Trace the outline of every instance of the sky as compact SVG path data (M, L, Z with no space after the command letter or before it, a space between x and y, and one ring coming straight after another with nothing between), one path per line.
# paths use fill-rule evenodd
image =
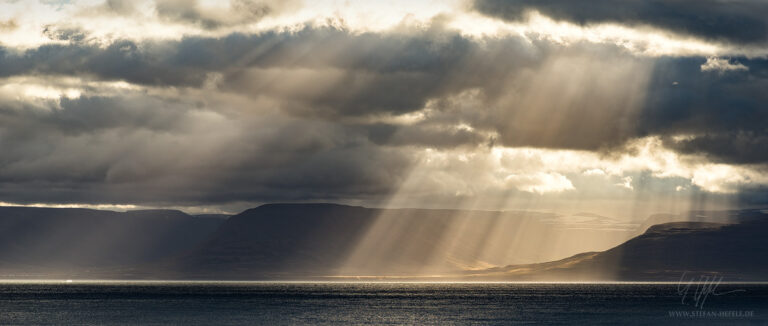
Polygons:
M0 204L118 209L153 207L178 208L190 212L236 212L268 202L331 202L380 207L401 207L590 212L626 219L643 218L652 213L768 206L768 3L761 0L601 0L585 3L566 0L344 1L203 0L105 1L0 0Z

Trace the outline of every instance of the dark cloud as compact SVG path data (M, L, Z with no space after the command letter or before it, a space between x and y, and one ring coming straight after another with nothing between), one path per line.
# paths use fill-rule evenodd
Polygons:
M768 131L763 130L761 131L741 131L718 133L708 133L678 140L670 139L666 139L665 145L680 152L695 154L703 154L707 155L714 161L727 163L748 164L764 163L768 162L768 151L759 149L768 148Z
M35 105L22 103L21 107L12 108L0 106L0 122L5 125L13 125L24 124L26 128L6 128L5 131L38 132L42 130L52 130L65 135L77 135L94 133L104 129L123 128L132 128L159 131L170 131L178 127L180 115L190 110L186 105L191 106L194 111L194 106L188 103L181 103L150 97L112 97L94 96L96 97L63 98L56 104L52 101L48 102L43 105Z
M48 25L44 27L42 34L52 40L65 41L76 43L84 41L87 37L87 33L78 28L68 27L58 27L54 25Z
M21 102L11 96L0 100L0 141L7 150L0 161L0 199L11 202L176 203L216 203L236 201L326 200L358 198L381 198L397 189L413 159L397 146L434 146L447 147L480 141L479 135L439 123L422 126L392 126L382 135L376 123L343 123L344 117L361 117L417 111L429 100L466 87L465 81L477 85L495 69L493 65L476 66L477 77L460 78L461 64L473 64L472 56L483 51L473 41L454 35L439 40L428 36L353 34L333 29L309 29L295 33L269 33L251 36L235 34L222 38L186 38L178 42L144 42L118 41L103 47L86 43L43 46L20 53L4 49L1 75L38 79L32 82L50 84L45 78L77 76L91 80L124 80L138 85L158 86L157 91L168 96L154 96L142 91L124 90L114 94L86 90L82 97L54 100ZM213 73L222 76L215 90L205 90ZM303 93L309 85L325 85L321 91ZM521 46L514 43L498 47L496 52ZM233 92L239 100L217 98ZM339 123L317 116L342 118Z
M4 77L18 75L30 74L76 76L92 76L109 80L123 80L134 83L153 85L190 85L202 83L205 77L203 73L198 69L174 65L167 61L159 48L153 53L141 50L136 43L129 41L117 41L104 48L90 44L71 44L65 45L55 44L45 45L26 51L20 55L13 54L10 49L0 48L0 76Z
M177 42L136 42L121 40L104 47L88 44L46 45L15 55L8 49L0 49L0 76L31 74L81 75L148 85L167 86L202 86L213 72L225 74L222 87L255 95L266 93L289 96L298 104L310 103L313 107L310 112L295 106L296 111L326 115L342 114L363 115L375 112L410 112L420 109L428 99L442 96L461 89L484 86L501 74L513 73L513 69L538 61L522 39L495 42L487 49L469 39L454 34L384 35L369 33L358 35L342 30L327 28L315 29L307 28L299 32L270 32L258 35L233 34L223 38L189 37ZM290 72L315 70L304 90L291 89ZM514 54L515 60L496 60ZM282 90L271 84L284 85Z
M708 154L715 160L728 163L768 163L768 156L763 155L768 133L765 122L768 121L768 94L764 91L768 85L768 61L764 59L739 59L750 70L721 74L701 71L701 65L707 61L703 58L668 58L658 60L648 91L646 104L638 120L638 135L683 135L692 136L678 141L666 140L668 146L686 153Z
M565 20L580 24L601 23L612 22L631 25L649 25L679 33L715 40L745 44L752 43L765 43L768 38L768 3L761 0L650 0L602 0L585 2L565 0L475 0L474 7L484 14L510 20L521 20L527 11L534 10L558 20Z
M755 130L763 128L762 123L766 118L765 103L768 98L763 90L768 84L764 70L765 60L743 61L750 68L750 72L739 72L723 76L718 74L701 72L701 66L706 61L702 58L669 58L657 60L652 79L649 85L646 108L640 121L642 133L653 133L657 132L682 133L719 132L741 129Z
M279 14L289 9L294 9L298 7L300 3L295 0L232 0L228 9L222 9L202 8L197 0L156 0L156 10L159 17L170 20L185 23L198 25L207 29L213 29L257 22L267 16ZM115 6L110 2L111 7ZM122 1L118 3L122 6Z
M654 134L663 138L667 146L683 153L704 154L719 162L760 165L768 162L764 149L766 145L768 63L765 59L727 58L746 67L730 71L702 71L706 58L641 58L617 46L575 42L567 46L515 37L475 40L450 31L434 30L405 33L353 33L341 29L308 27L296 32L267 32L256 35L232 34L221 38L187 37L177 41L118 41L104 45L76 42L46 45L22 51L0 47L0 76L8 79L55 86L54 78L77 77L95 84L122 79L137 86L131 90L110 91L107 86L84 87L82 96L52 100L30 99L0 92L0 200L18 202L167 203L218 203L236 201L318 200L383 198L397 189L414 163L411 150L423 148L485 147L491 144L591 150L621 149L626 141Z
M266 113L258 115L247 114L225 115L190 101L177 102L138 93L109 97L84 97L61 101L60 108L51 100L49 111L43 106L0 109L0 146L6 149L0 159L0 198L7 202L48 202L129 203L167 205L184 203L189 204L224 203L236 201L273 201L381 197L394 190L409 167L409 158L402 153L377 146L366 140L366 136L351 128L320 121L307 120ZM213 106L228 106L227 101L211 101Z
M271 32L255 35L232 34L221 38L186 37L180 41L150 42L117 41L104 47L83 43L64 45L46 45L17 54L2 49L0 75L8 76L28 74L81 76L158 86L202 87L212 82L221 91L239 93L255 99L272 98L282 110L303 117L339 120L349 116L397 115L422 110L429 102L436 103L426 120L410 127L390 126L389 135L380 127L371 127L373 142L406 145L444 146L488 143L487 133L499 134L498 144L591 150L619 146L629 139L651 135L700 134L706 132L745 132L745 136L763 133L761 122L766 120L764 109L767 65L765 60L740 58L732 59L746 68L730 72L701 71L706 58L639 58L615 46L578 43L565 47L542 41L529 42L519 38L490 39L479 42L444 30L403 34L351 33L341 29L308 27L298 32ZM458 124L469 125L473 130L456 130ZM739 162L743 160L723 157L725 161Z

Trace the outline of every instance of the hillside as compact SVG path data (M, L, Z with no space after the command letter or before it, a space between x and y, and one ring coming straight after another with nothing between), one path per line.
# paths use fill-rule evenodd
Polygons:
M269 204L244 211L236 216L210 215L192 216L176 210L151 210L120 212L79 209L0 207L0 273L6 278L64 277L79 278L222 279L333 279L394 277L411 278L439 275L450 278L481 280L559 281L570 280L678 280L682 273L718 272L730 280L763 280L768 271L761 252L767 247L768 220L760 210L721 212L691 212L690 221L651 225L650 221L670 221L682 216L657 215L637 227L648 230L590 227L580 227L573 223L563 226L562 217L544 213L418 209L381 209L329 204ZM713 223L720 220L737 224Z
M768 222L763 213L752 211L741 215L742 222L737 224L725 224L701 222L677 222L652 226L645 233L609 250L577 255L561 260L543 264L512 265L471 274L470 278L487 278L511 280L552 280L587 281L593 280L640 281L677 281L685 273L696 275L716 273L731 281L765 281L768 271L768 264L765 260L765 251L768 246L768 238L764 236L768 231Z
M298 278L322 275L364 275L385 274L408 275L431 273L442 273L482 269L491 266L502 266L510 262L531 262L552 260L585 251L616 245L633 236L634 230L563 228L558 224L544 222L551 214L521 212L475 211L426 209L379 209L329 204L267 204L232 217L205 243L189 254L176 261L174 268L194 277L269 278ZM599 239L596 243L582 239Z

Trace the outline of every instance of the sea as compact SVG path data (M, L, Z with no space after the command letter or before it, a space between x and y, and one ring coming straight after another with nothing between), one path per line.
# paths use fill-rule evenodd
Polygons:
M768 284L723 284L621 283L617 284L521 283L374 283L236 282L38 281L11 281L0 283L0 325L346 325L495 325L518 324L567 325L768 325Z

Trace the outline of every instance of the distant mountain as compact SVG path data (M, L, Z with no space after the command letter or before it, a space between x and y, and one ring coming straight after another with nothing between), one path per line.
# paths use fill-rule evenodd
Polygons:
M558 215L546 213L425 209L381 209L329 204L267 204L230 217L223 215L190 215L174 210L149 210L120 212L79 209L0 207L0 278L51 278L250 279L294 279L380 277L422 278L427 276L482 280L677 280L683 272L718 272L730 280L765 280L768 271L761 252L767 248L768 220L762 211L694 212L684 215L655 215L644 224L625 224L592 214Z
M233 215L221 214L198 214L194 215L191 215L198 218L203 218L222 219L227 219Z
M616 245L633 236L635 230L561 228L560 225L543 222L553 214L514 212L418 209L378 209L330 204L267 204L230 217L209 240L187 255L175 261L174 268L192 277L259 278L297 278L322 275L356 275L389 274L408 275L428 273L442 273L499 266L516 261L523 262L544 261L565 257L579 252Z
M0 207L0 273L19 275L64 272L85 272L90 270L121 269L155 263L184 253L209 237L225 221L218 218L197 218L175 210L147 210L120 212L85 209L55 208Z
M768 263L765 258L765 251L768 247L768 215L756 210L742 212L735 217L741 223L729 224L701 222L677 222L652 226L643 234L607 251L585 253L550 263L514 265L474 273L471 277L487 279L524 280L570 280L575 281L594 280L677 281L685 273L696 275L715 273L730 281L765 281L768 277Z
M640 233L645 232L649 228L656 225L675 222L695 222L732 224L764 219L766 215L760 210L737 210L711 211L693 210L680 214L654 214L649 217L640 225L638 229Z
M245 211L228 219L210 239L182 258L176 261L174 269L196 276L247 278L261 278L272 273L281 273L304 274L328 271L343 261L374 221L378 210L329 204L269 204Z

